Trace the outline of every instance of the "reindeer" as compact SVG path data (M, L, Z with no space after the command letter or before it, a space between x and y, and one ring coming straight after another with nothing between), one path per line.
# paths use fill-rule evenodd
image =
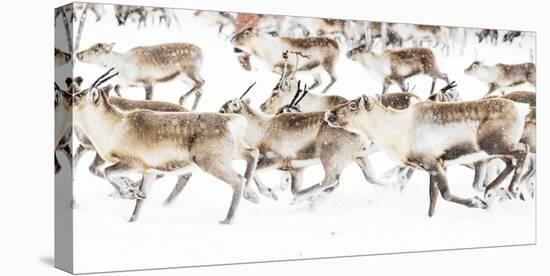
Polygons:
M378 100L364 95L356 99L333 108L325 114L325 119L331 126L359 130L370 135L374 143L382 147L389 156L396 161L430 173L430 205L428 214L430 217L434 215L438 189L445 200L474 208L486 208L494 201L497 187L510 173L514 172L508 191L512 196L516 196L518 191L517 185L529 148L520 139L523 131L525 115L528 111L528 106L504 99L484 99L476 101L453 103L422 102L400 111L385 107ZM457 163L470 163L492 157L501 158L506 164L504 171L486 188L484 201L478 197L462 198L451 194L444 167ZM322 185L310 193L318 193L331 188L331 185ZM386 128L392 124L393 128Z
M137 86L144 87L146 93L145 98L150 101L153 96L153 85L157 83L164 82L177 78L187 81L184 76L190 79L194 82L194 86L179 99L179 102L182 106L187 97L193 93L195 94L195 99L191 110L195 110L202 95L201 88L205 84L199 72L201 68L203 57L201 49L193 44L185 43L174 43L137 47L130 50L124 53L113 51L114 43L109 44L103 43L98 43L77 54L77 58L81 61L105 67L110 66L114 66L122 70L118 78L124 86ZM115 91L119 94L120 86L116 86Z
M523 34L519 31L508 31L503 37L503 42L509 42L511 45L513 42L513 40L517 37L519 37Z
M387 50L380 54L375 53L365 44L363 44L347 52L347 57L354 61L358 62L362 65L378 80L383 83L382 95L386 92L388 87L394 82L398 84L403 91L407 89L404 82L407 78L418 75L424 74L432 77L432 85L430 93L433 93L437 79L442 79L449 85L449 81L447 75L440 72L435 60L434 54L430 49L424 48L408 48L396 50Z
M525 83L529 83L534 86L536 86L536 66L532 63L510 64L505 64L499 63L492 66L486 65L482 62L478 61L474 61L469 67L464 70L464 74L475 77L489 85L489 89L484 96L490 95L494 91L506 87L510 87Z
M115 68L112 68L89 87L74 95L74 122L91 141L101 158L113 164L104 170L105 178L112 183L117 176L135 172L143 174L142 183L136 188L146 194L148 189L158 174L173 173L182 175L196 166L230 185L233 191L230 207L225 219L219 223L227 224L231 222L241 196L243 183L245 183L245 198L251 198L254 193L249 184L258 160L258 149L247 146L244 142L244 131L247 127L247 121L243 116L213 113L159 112L147 110L140 110L125 112L111 104L106 93L107 89L99 86L117 74L107 75ZM247 164L244 178L232 169L233 158L245 159ZM138 198L130 221L136 221L144 199ZM114 189L121 190L115 182ZM178 188L183 188L184 184Z
M480 32L476 33L477 38L478 36L478 41L480 44L484 40L488 38L489 38L491 43L495 45L497 45L499 33L498 35L498 30L484 29L483 28Z
M56 153L59 150L64 153L68 160L72 160L71 138L72 132L72 99L71 86L67 84L68 90L61 89L57 83L54 83L54 107L55 121L54 144L54 156L55 172L56 174L60 172L62 168L57 158Z
M259 31L258 27L251 27L243 30L233 36L231 42L238 48L253 55L266 62L270 66L273 71L281 72L285 62L278 53L288 50L300 52L310 57L305 63L298 68L287 68L291 71L309 71L320 66L327 72L331 79L330 83L323 89L322 93L327 92L330 87L336 82L336 77L334 73L334 68L338 58L339 52L339 47L336 41L332 39L324 37L290 38L292 37L273 37L268 34ZM314 76L314 84L309 87L313 89L321 84L320 75L316 73Z
M342 170L351 162L355 162L360 166L367 181L373 184L387 187L391 184L378 180L374 175L368 157L373 146L367 136L337 128L331 128L323 121L324 111L299 113L284 113L276 115L269 115L255 110L251 107L248 99L243 99L245 94L240 97L226 102L220 109L220 113L232 113L244 116L249 122L245 137L247 143L258 148L260 153L257 167L257 171L269 169L274 169L291 172L291 192L296 195L301 189L303 178L303 170L307 167L314 165L320 161L325 171L325 177L324 182L332 183L339 180ZM276 199L275 195L266 190L258 177L253 176L261 193L272 198ZM297 95L302 91L298 90Z
M55 48L54 53L55 63L55 67L61 66L70 62L71 60L71 55L65 52L60 50L57 48Z
M109 99L110 103L125 112L137 110L147 110L163 112L187 112L188 110L179 105L167 102L142 100L133 100L117 97L110 96ZM91 141L84 135L80 129L76 128L74 132L80 143L75 152L73 159L73 166L77 168L81 157L87 152L91 151L95 152L95 149ZM103 178L103 173L102 168L106 163L96 151L95 156L88 169L94 175ZM80 87L83 81L82 77L77 77L73 80L72 78L67 78L66 81L67 86L71 88L73 94L77 93L81 90ZM130 179L121 176L120 181L124 182L125 186L130 185L134 185ZM185 175L185 177L190 177L190 175Z
M300 85L300 81L295 78L296 70L289 74L287 70L288 64L288 51L284 51L283 54L284 63L280 78L273 89L270 97L260 105L260 109L264 112L271 114L274 114L286 105L289 109L296 108L303 112L327 110L331 107L341 103L347 102L347 99L336 95L321 95L308 93L304 93L300 101L288 104L293 97L294 96L299 96L293 92L299 90ZM292 68L299 68L298 63L300 56L307 59L310 57L304 55L299 52L293 52L296 56L296 65ZM302 102L301 106L296 105L300 102Z
M117 22L119 26L126 25L129 18L132 22L138 21L138 29L143 25L145 28L147 19L148 12L146 8L142 6L115 5L115 15Z

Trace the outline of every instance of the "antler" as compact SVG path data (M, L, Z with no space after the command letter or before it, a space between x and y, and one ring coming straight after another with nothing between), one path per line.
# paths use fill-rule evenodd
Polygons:
M298 105L300 101L304 98L309 91L307 89L307 84L304 84L304 88L302 96L295 102L294 103L293 105L296 106Z
M440 89L440 92L444 93L449 90L453 88L457 87L457 85L455 81L452 81L451 83L444 87Z
M285 77L287 68L288 60L288 53L289 51L287 50L285 51L283 51L282 56L284 60L284 65L281 76L280 80L281 80Z
M296 55L296 61L295 65L294 72L293 72L291 77L293 78L298 70L298 67L299 57L302 57L308 59L312 58L308 55L305 55L303 54L299 51L292 51L290 52Z
M114 67L111 67L107 72L103 74L97 79L92 83L91 87L97 87L99 85L98 83L115 69ZM109 79L115 76L116 74L108 78ZM102 81L101 83L103 83Z
M413 85L412 89L411 87L410 89L410 83L407 83L407 84L406 88L404 92L408 92L409 93L413 92L416 86L417 85Z
M249 86L245 92L239 97L239 99L243 99L243 98L251 89L256 83L255 81L253 84Z
M299 79L298 84L298 88L296 93L294 97L288 105L289 107L293 107L291 106L295 105L295 102L302 91L301 90L300 85L301 81Z

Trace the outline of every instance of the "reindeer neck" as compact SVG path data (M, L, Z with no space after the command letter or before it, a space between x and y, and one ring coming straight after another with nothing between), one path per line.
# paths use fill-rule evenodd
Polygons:
M243 107L244 111L239 114L246 117L248 122L246 133L246 142L252 145L257 145L261 140L264 134L269 126L269 121L274 115L268 115L258 111L245 104Z
M104 67L114 67L119 71L124 71L124 69L131 60L125 54L113 51L111 51L111 52L103 57L100 62L100 65Z
M406 154L408 145L406 145L406 137L408 134L407 130L411 124L410 120L411 116L411 108L404 110L396 110L389 108L383 108L378 106L376 111L371 111L364 117L362 116L358 118L356 125L358 125L361 131L370 135L374 142L384 148L388 152L392 158L400 160L402 155Z
M109 104L105 99L102 99L103 102L97 107L86 107L82 109L78 109L74 111L75 115L75 125L82 129L86 135L92 142L101 156L106 159L112 150L114 145L123 139L121 132L124 128L125 124L125 114L118 109Z

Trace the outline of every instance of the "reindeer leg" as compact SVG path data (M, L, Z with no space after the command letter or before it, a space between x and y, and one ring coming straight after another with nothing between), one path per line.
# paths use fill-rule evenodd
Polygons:
M244 176L246 180L244 193L243 197L253 203L258 204L259 202L259 198L252 186L252 179L255 174L256 167L258 162L259 154L258 149L254 148L243 148L242 154L247 163Z
M430 174L430 176L436 184L443 198L448 201L466 206L472 208L487 208L487 204L482 200L476 196L472 198L462 198L452 194L449 188L445 171L439 163L440 162L435 162L428 171Z
M146 174L143 174L142 180L138 186L137 188L141 193L146 194L147 194L150 188L151 184L155 181L157 175L149 173L144 173ZM137 219L145 199L143 199L137 198L135 204L134 209L132 215L129 220L129 222L135 222Z
M489 205L490 206L491 206L495 199L498 186L510 175L514 169L514 165L513 164L512 159L504 157L502 157L502 158L506 165L505 169L488 185L485 191L485 199Z
M81 144L77 147L73 160L73 164L74 168L77 168L79 162L82 156L87 152L92 150L91 148L87 147L82 144Z
M105 163L105 161L100 157L98 153L96 153L96 154L93 161L89 166L88 168L90 173L101 178L104 178L104 173L101 172L100 167L104 165Z
M178 176L178 179L173 189L169 195L165 200L163 204L165 206L170 206L173 202L173 201L181 192L188 182L192 175L191 173L190 173Z
M367 156L363 156L355 159L356 164L360 167L367 182L368 182L372 184L388 188L393 186L393 184L379 179L375 176L370 161Z
M199 74L198 71L200 69L194 66L192 67L188 67L184 68L183 73L192 80L194 81L194 86L187 92L182 96L180 97L179 102L182 106L188 96L194 92L195 92L195 100L192 107L192 110L195 110L198 105L200 99L202 95L201 91L197 93L201 89L205 82Z
M145 99L148 100L152 100L153 96L153 87L151 83L146 83L144 87L145 89Z
M55 151L54 154L54 158L55 174L59 173L59 172L61 169L62 168L58 160Z
M290 172L291 178L291 191L293 195L297 195L300 191L301 187L303 183L303 178L304 170L302 169L298 170L295 170Z
M274 193L272 189L264 185L260 178L259 178L257 174L254 174L253 179L255 183L260 194L261 194L266 197L271 198L276 201L278 200L278 198L276 194Z
M332 58L329 58L323 62L322 66L326 71L329 75L331 80L329 84L326 86L322 92L323 93L325 93L333 86L337 79L334 73L334 62Z
M112 185L116 192L121 198L128 199L134 199L138 198L142 199L145 198L145 194L138 190L134 190L136 188L126 183L122 183L120 177L128 174L134 172L133 168L130 166L121 162L120 162L108 167L104 169L104 178ZM121 186L125 186L124 190Z
M529 152L529 146L525 144L521 144L517 143L514 147L513 151L511 153L516 160L516 164L514 174L510 183L508 187L508 191L510 192L513 197L517 198L519 195L519 188L518 184L523 171L524 166L526 158Z
M487 167L488 165L486 160L482 160L475 163L474 164L474 171L475 171L473 184L473 188L478 191L482 192L485 191L484 183L487 176Z
M534 194L533 184L530 181L535 174L535 158L533 155L529 155L528 160L527 168L525 172L523 174L520 180L520 183L525 186L532 198ZM522 192L522 194L520 194L520 199L525 200L525 197Z
M321 82L321 78L320 74L316 72L313 76L314 80L313 84L307 88L310 90L311 90L315 89L318 85L319 86Z
M208 155L202 156L195 156L193 159L196 165L204 171L229 184L233 190L231 202L228 212L224 220L219 222L222 224L230 224L232 221L237 207L238 207L243 190L243 185L246 180L232 169L232 160L223 154L215 154L209 153Z
M436 204L438 196L438 189L437 182L434 176L430 175L430 182L429 193L430 199L429 210L428 214L430 218L431 217L434 215L435 211Z

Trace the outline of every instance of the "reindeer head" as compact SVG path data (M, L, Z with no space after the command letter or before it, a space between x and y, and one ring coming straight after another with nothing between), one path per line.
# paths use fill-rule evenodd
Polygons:
M300 81L298 81L298 88L295 94L295 95L289 103L283 106L277 110L276 114L297 112L301 112L299 105L300 102L305 96L308 92L306 83L305 85L304 83L304 89L302 94L300 95L302 91L300 87Z
M370 120L376 123L375 119L371 120L369 115L386 110L387 108L382 105L379 101L374 98L363 95L362 96L334 107L325 113L324 119L330 126L335 127L362 128L360 127L365 123L369 123Z
M253 84L249 86L247 90L238 98L233 99L224 103L220 109L219 108L219 113L224 113L241 114L245 111L245 107L248 107L250 104L250 99L248 98L244 98L246 94L247 94L256 83L255 81Z
M288 49L282 55L284 61L281 76L274 88L273 88L271 96L263 103L260 105L260 109L264 112L271 114L275 113L293 98L300 85L298 80L296 80L295 75L296 74L300 57L303 57L309 59L310 57L302 54L299 52L291 52L296 55L296 62L294 66L294 71L289 75L288 62Z
M362 54L370 52L370 48L365 42L364 44L360 44L360 45L353 48L347 52L346 56L350 59L356 61Z
M250 28L246 28L239 32L234 35L231 39L231 43L235 45L236 46L245 46L254 44L254 40L260 36L260 33L257 27L248 27Z
M109 57L115 44L116 43L97 43L89 48L80 52L76 55L79 60L86 63L105 65L109 62Z
M483 62L476 60L470 66L464 70L464 73L467 75L476 75L477 71L483 66Z
M79 78L75 78L75 81L65 80L73 87L78 87L78 91L72 95L73 99L72 100L75 110L80 110L89 108L94 109L106 105L110 105L108 101L108 92L113 86L109 85L102 87L99 86L104 83L118 74L118 72L113 74L109 75L115 68L112 68L102 75L88 88L81 90L79 88L80 84L82 80L76 80Z
M56 48L55 48L54 52L55 62L56 66L60 66L67 63L71 60L71 55L60 50Z

